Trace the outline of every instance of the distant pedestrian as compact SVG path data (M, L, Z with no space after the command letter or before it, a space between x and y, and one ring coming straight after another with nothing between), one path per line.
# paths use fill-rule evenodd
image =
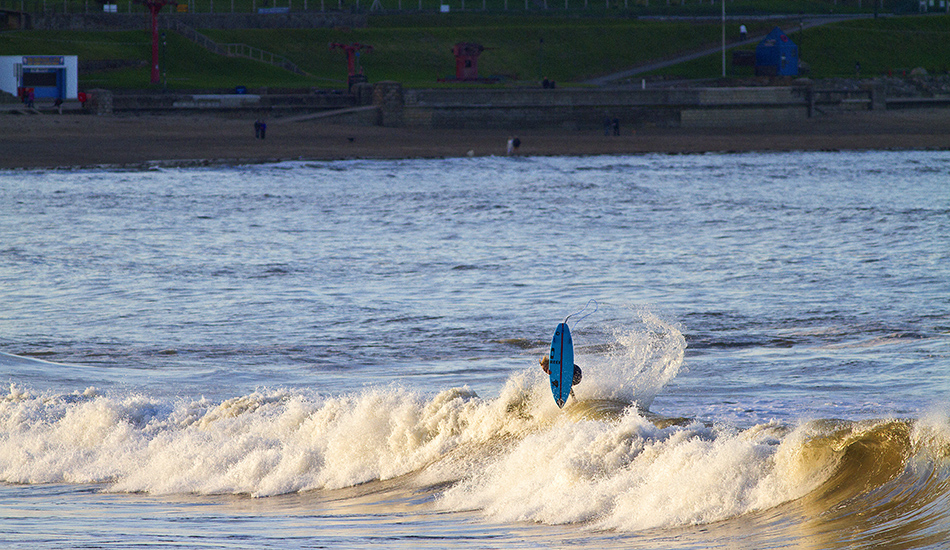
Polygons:
M34 108L35 97L35 93L33 88L29 88L26 94L26 98L27 108Z
M620 123L619 118L614 117L612 122L613 134L615 136L619 136L620 134Z
M514 152L514 138L510 136L509 137L506 146L506 154L509 156L513 154Z
M745 25L743 24L744 25L740 25L740 30L739 28L740 35L740 39L742 40L746 40L747 38L747 29Z
M266 123L262 118L260 128L260 139L265 139L266 135L266 130L267 126Z
M255 138L260 140L261 134L261 119L257 119L254 123Z
M521 144L521 141L519 137L515 137L512 141L513 147L516 153Z

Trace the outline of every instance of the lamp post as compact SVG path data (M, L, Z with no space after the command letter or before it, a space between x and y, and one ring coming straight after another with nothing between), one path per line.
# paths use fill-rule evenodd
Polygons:
M726 0L722 0L722 66L722 77L726 77L726 45L725 22L725 4Z
M543 70L543 53L544 37L539 38L538 62L539 72L539 76L538 80L540 81L544 79Z
M162 72L163 88L163 92L167 91L167 47L166 32L163 31L161 34L162 46Z

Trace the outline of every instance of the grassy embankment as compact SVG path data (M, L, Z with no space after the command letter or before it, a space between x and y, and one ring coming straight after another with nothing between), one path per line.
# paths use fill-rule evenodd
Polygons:
M361 56L362 66L371 81L397 80L408 86L435 86L439 78L454 75L453 43L471 40L492 48L481 55L479 66L481 76L499 75L508 83L537 82L541 76L567 83L715 43L721 31L717 23L645 22L630 19L468 15L452 18L458 25L446 25L443 19L432 15L411 17L372 17L370 27L350 29L202 30L207 36L220 43L244 43L289 58L311 76L300 76L258 62L212 55L174 32L167 32L167 71L169 88L230 88L241 84L250 87L342 87L346 78L344 53L327 47L332 42L372 44L374 50ZM0 33L0 54L78 54L82 60L149 60L151 39L145 32L16 31ZM148 88L148 63L103 71L81 73L80 87ZM730 25L731 34L738 34L738 25Z
M853 20L800 31L794 25L784 29L788 35L800 48L800 58L809 64L811 69L809 76L816 78L856 77L855 65L860 62L860 77L871 77L890 74L899 75L920 67L932 74L946 74L950 68L950 15L895 17ZM654 74L673 75L689 78L704 78L721 70L721 55L714 55L658 71ZM727 55L727 75L752 75L752 68L740 67L732 68L731 55ZM755 50L754 45L740 49Z
M483 15L466 13L453 15L371 16L369 27L356 29L204 30L205 34L219 42L241 42L287 57L310 75L302 76L255 61L213 55L174 32L167 32L167 86L172 89L228 89L238 85L275 88L342 87L345 76L344 53L328 49L329 42L362 42L375 48L360 58L370 81L397 80L408 86L435 86L438 78L454 74L453 44L462 41L476 41L490 48L480 58L480 74L504 76L503 84L536 83L541 75L564 84L719 44L722 29L717 21L699 23L647 21L626 18ZM950 64L950 16L865 19L805 30L803 40L792 21L784 28L802 48L802 58L811 65L813 77L853 76L855 61L860 61L863 77L922 66L932 72L944 72ZM0 33L0 54L76 54L83 60L114 61L115 68L81 73L80 88L147 89L150 40L148 32L9 31ZM721 55L717 54L657 72L687 78L715 78L721 75ZM751 34L766 33L775 22L748 22ZM729 75L750 75L750 69L731 68L731 56L727 56ZM738 36L738 23L728 23L726 33L731 38Z

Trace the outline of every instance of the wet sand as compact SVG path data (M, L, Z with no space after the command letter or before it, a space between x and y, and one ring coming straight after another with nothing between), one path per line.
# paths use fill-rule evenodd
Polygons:
M441 130L340 125L316 121L293 122L270 119L265 140L254 138L253 119L235 119L207 115L109 116L57 114L29 115L0 114L0 168L43 168L179 164L251 163L284 160L309 160L393 158L436 158L505 154L509 130ZM835 113L781 126L771 124L709 129L669 128L621 128L622 136L603 136L601 132L553 129L520 131L520 155L574 155L767 151L950 149L950 109L922 109L900 111Z

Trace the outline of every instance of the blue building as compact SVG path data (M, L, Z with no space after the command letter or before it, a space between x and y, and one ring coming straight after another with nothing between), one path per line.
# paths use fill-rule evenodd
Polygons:
M766 76L797 76L799 72L799 66L798 47L780 28L776 27L757 45L755 55L755 74Z
M78 57L74 55L15 55L13 56L0 56L0 90L19 97L27 90L33 90L35 99L47 98L52 99L76 99L78 92Z

